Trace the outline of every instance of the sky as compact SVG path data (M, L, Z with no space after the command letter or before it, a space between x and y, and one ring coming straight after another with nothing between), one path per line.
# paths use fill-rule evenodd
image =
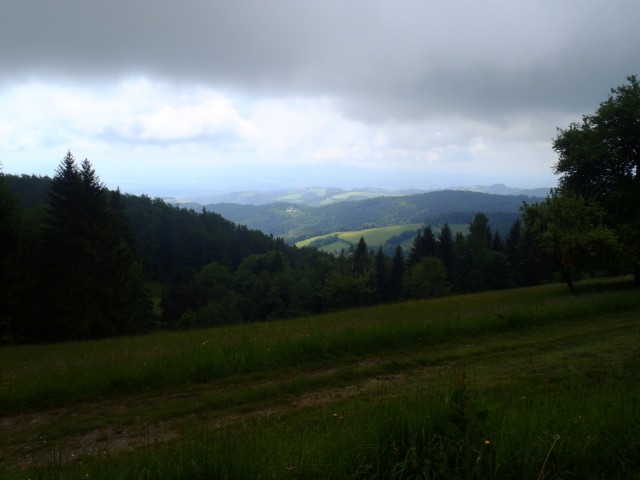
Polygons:
M52 175L68 150L80 161L88 157L102 181L110 188L155 196L332 186L428 189L499 183L528 188L554 186L558 181L552 170L557 158L551 146L558 130L594 111L614 87L624 84L629 75L640 73L640 2L632 0L180 0L3 0L0 15L0 159L4 173Z

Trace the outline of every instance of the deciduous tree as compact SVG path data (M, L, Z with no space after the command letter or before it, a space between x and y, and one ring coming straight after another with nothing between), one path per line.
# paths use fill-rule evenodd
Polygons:
M552 147L558 153L559 159L555 166L555 173L562 175L559 182L561 189L597 201L605 210L607 224L616 230L625 247L625 255L634 271L636 283L640 283L640 194L640 82L637 75L627 77L628 83L612 90L607 100L601 103L593 115L584 115L581 123L571 123L567 129L560 129Z
M551 259L559 270L571 293L576 294L573 279L575 270L603 261L610 262L619 246L618 241L613 231L603 224L603 210L594 202L569 192L560 193L552 191L543 203L524 204L523 218L525 225L525 230Z

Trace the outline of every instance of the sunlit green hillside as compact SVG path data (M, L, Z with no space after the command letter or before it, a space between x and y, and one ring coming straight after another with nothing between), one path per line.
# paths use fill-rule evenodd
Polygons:
M364 239L368 247L376 249L383 246L388 243L400 244L407 248L411 245L414 235L409 235L409 233L415 234L417 230L426 227L422 224L417 223L413 224L396 225L388 227L373 228L354 231L336 232L307 239L296 243L297 247L313 246L330 253L334 253L343 249L347 249L351 246L355 246L362 237ZM451 224L450 227L454 235L458 232L465 234L468 232L468 224ZM440 232L438 227L431 227L436 235ZM393 242L394 237L400 237L400 242Z

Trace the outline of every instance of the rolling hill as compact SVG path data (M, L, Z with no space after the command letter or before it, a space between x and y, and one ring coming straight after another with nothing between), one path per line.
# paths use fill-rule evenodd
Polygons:
M290 243L336 232L344 232L401 225L418 224L441 225L445 222L460 224L469 223L476 212L483 212L490 218L492 229L506 233L519 213L523 202L532 203L542 198L524 195L500 195L466 191L443 190L414 195L377 197L356 202L341 202L319 207L283 202L260 205L246 205L225 203L204 205L207 210L217 213L234 222L283 238Z

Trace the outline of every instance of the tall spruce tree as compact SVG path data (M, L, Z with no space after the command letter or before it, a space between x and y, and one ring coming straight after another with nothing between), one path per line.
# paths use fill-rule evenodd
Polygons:
M72 154L68 152L57 170L51 184L43 239L42 276L41 280L47 307L42 309L37 332L32 332L34 338L43 340L56 339L101 337L141 330L150 319L151 310L138 265L123 237L119 212L112 210L108 191L100 181L88 160L84 160L79 168Z
M368 255L368 248L366 243L363 237L361 237L353 252L353 265L352 269L354 274L358 276L364 274L368 269L368 264L369 260Z
M451 274L454 262L454 255L453 250L454 240L451 228L448 223L445 223L440 232L436 249L436 256L441 259L448 273Z
M411 249L410 249L407 261L407 265L410 267L418 264L423 257L423 246L422 231L419 229L412 243Z
M390 280L390 276L389 267L387 263L387 259L380 246L375 256L375 277L376 299L379 301L385 301L389 298Z
M405 262L403 250L401 245L398 245L395 250L391 265L390 276L389 296L391 300L396 300L400 298L402 294L402 281L405 270Z
M511 276L509 271L507 258L504 253L490 250L492 236L488 218L484 213L477 213L469 226L469 232L464 239L456 237L456 242L454 248L455 257L454 270L454 280L457 288L464 291L477 291L500 288L508 288L511 284Z
M0 165L0 289L0 344L4 340L9 341L13 336L15 319L19 316L18 312L20 300L19 289L21 273L20 262L22 256L20 249L20 212L18 202L9 189L5 181L1 163Z
M437 243L431 226L427 226L423 231L418 230L417 234L412 244L408 259L408 266L414 266L421 262L423 258L436 255L436 245Z

